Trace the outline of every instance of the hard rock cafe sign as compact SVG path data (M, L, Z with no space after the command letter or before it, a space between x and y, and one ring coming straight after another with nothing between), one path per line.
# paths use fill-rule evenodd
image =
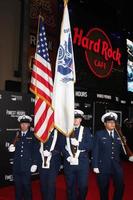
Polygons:
M106 33L102 30L98 28L94 28L89 31L84 37L83 32L83 30L76 27L74 30L73 43L83 47L85 51L85 57L87 61L89 67L95 76L99 77L100 78L104 78L110 75L112 71L114 61L118 66L121 66L121 59L122 55L119 48L113 49L109 38Z

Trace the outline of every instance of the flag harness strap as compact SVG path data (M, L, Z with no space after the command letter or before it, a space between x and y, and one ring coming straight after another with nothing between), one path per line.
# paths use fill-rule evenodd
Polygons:
M43 144L41 141L40 154L41 152L42 162L42 168L50 168L50 161L52 157L52 155L51 155L47 157L47 165L45 166L44 164L45 160L44 162L43 148ZM50 151L51 153L54 149L56 144L57 138L57 130L55 129L54 131L54 135L53 139L50 149L49 153Z
M68 137L66 138L67 144L67 146L65 147L68 152L69 152L70 156L73 156L71 149L70 142L70 137ZM78 138L78 142L81 142L82 141L84 128L83 126L80 126L79 134ZM75 157L78 158L80 153L80 151L77 147L77 153L76 151Z

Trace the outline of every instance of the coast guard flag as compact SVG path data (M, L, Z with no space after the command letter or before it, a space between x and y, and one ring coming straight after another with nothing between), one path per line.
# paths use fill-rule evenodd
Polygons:
M54 124L54 113L51 105L52 103L53 84L51 67L49 57L48 48L45 30L44 22L43 18L39 15L38 32L37 44L34 62L32 72L31 80L30 89L35 95L34 117L34 129L35 135L40 141L45 142L48 138L50 134L50 132L53 128Z
M53 98L52 103L54 110L54 123L56 128L66 136L68 136L72 133L74 124L74 92L75 72L75 68L73 50L72 39L70 27L69 17L67 4L65 5L64 6L64 11L62 23L60 39L60 43L57 55L56 64L55 77L54 81L53 94Z

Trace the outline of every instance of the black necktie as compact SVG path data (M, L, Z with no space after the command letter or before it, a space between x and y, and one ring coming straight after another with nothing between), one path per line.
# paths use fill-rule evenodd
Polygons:
M110 133L111 140L112 139L114 139L112 130Z
M22 137L26 136L25 135L24 131L23 133L22 131Z

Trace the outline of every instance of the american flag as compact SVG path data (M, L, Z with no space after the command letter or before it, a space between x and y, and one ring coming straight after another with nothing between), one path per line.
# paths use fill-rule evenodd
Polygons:
M35 95L34 117L34 129L35 135L40 141L44 142L49 138L50 132L53 128L54 124L54 114L53 110L51 106L53 90L53 85L52 74L49 56L46 36L44 23L44 19L40 16L39 15L38 30L37 45L36 49L34 62L32 72L31 80L30 89Z

